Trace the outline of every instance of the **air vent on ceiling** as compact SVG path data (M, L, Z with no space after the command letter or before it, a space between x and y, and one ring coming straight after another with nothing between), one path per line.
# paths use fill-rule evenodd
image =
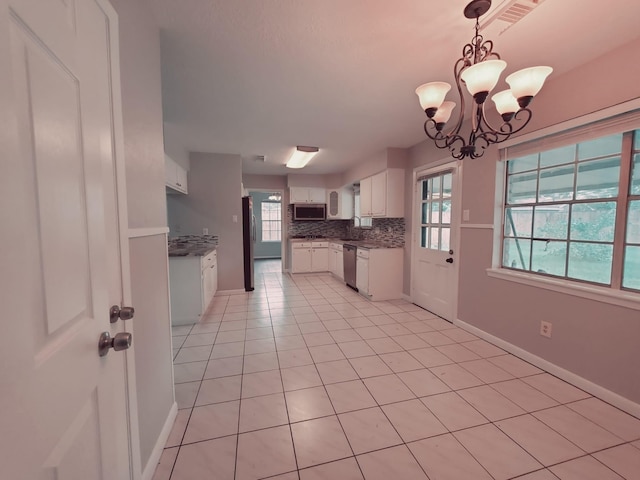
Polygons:
M260 162L266 162L266 156L264 155L256 155L252 157L251 157L253 161Z
M505 0L500 4L490 13L486 17L482 23L480 28L481 32L491 26L491 30L497 30L499 36L500 35L533 11L537 7L542 4L545 0Z

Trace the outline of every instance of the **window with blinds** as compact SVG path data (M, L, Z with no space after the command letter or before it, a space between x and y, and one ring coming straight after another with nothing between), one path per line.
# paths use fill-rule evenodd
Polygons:
M261 220L262 242L277 242L281 241L282 218L281 211L281 202L261 202Z
M640 130L630 129L640 124L637 114L630 114L621 118L612 119L534 142L510 148L502 153L506 161L505 195L502 240L502 267L601 285L619 289L640 290Z

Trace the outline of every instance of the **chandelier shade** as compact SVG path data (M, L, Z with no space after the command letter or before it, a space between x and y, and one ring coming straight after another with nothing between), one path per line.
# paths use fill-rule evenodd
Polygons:
M468 91L475 98L477 103L483 103L487 95L496 85L502 72L507 66L506 62L501 60L488 60L471 66L462 71L460 76L461 80L465 83Z
M507 77L506 80L510 87L514 97L519 101L523 98L533 98L541 89L546 79L552 72L552 68L544 66L526 68L515 72Z
M445 82L431 82L419 86L416 90L416 94L418 95L421 107L426 111L433 109L438 109L442 104L448 92L451 88L451 85Z
M521 110L517 100L514 96L511 90L504 90L500 92L493 95L492 99L495 104L496 109L505 121L509 121L518 110ZM505 115L510 117L506 118L505 119Z
M450 84L440 81L425 83L416 89L420 104L427 117L424 126L425 134L434 141L437 148L448 149L453 157L457 159L481 157L490 145L502 142L524 129L532 117L532 112L528 107L532 100L540 91L546 79L554 70L548 66L542 66L526 68L511 74L505 79L511 88L491 96L501 121L495 127L488 119L485 112L485 103L489 94L496 86L507 65L493 49L493 41L484 39L479 33L479 18L491 8L491 0L473 0L464 9L465 18L475 19L475 36L462 49L462 57L457 60L454 66L455 86L460 99L458 118L448 131L445 128L457 103L446 100L446 95L452 89ZM473 98L471 113L470 130L468 134L461 133L465 118L465 89Z

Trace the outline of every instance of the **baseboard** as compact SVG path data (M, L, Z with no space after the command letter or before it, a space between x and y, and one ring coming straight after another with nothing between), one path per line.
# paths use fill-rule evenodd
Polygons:
M244 289L233 289L229 290L218 290L215 295L216 296L222 296L235 295L247 293Z
M162 429L148 461L142 473L141 480L152 480L152 479L169 436L176 418L178 410L177 403L174 402L169 412L168 416Z
M506 341L492 335L480 329L461 320L457 319L453 323L458 326L520 358L549 373L587 392L612 405L640 419L640 405L624 397L584 378L570 371L564 369L544 359Z
M402 299L408 302L412 303L412 299L411 296L403 293L401 296Z

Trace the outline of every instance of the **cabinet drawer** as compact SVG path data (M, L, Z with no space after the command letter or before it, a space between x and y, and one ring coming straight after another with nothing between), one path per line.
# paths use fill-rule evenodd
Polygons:
M311 248L312 246L312 242L294 242L296 243L292 243L292 248L296 249L301 248Z
M315 248L328 248L329 244L328 242L318 242L314 241L313 243L312 241L312 247Z
M357 257L365 259L368 259L370 253L368 249L364 249L358 248L357 251Z

